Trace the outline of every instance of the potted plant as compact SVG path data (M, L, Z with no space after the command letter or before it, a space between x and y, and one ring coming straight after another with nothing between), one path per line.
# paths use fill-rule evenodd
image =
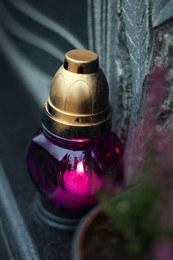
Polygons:
M143 114L143 119L138 126L136 141L133 145L133 157L130 163L131 173L131 179L136 183L122 192L113 192L109 195L104 191L100 192L99 195L101 202L99 206L86 216L79 226L74 237L72 251L74 260L80 260L105 259L109 260L120 259L142 259L173 260L173 132L170 126L163 130L162 127L162 121L166 118L167 112L164 102L166 95L166 90L164 81L166 72L163 68L155 67L150 76L150 81Z

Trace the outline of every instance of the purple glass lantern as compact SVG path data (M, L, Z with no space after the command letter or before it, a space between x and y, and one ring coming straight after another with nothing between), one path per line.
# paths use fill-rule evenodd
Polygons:
M97 203L97 198L96 194L98 190L104 189L109 181L115 186L121 184L122 176L120 161L120 145L117 136L111 130L111 110L108 98L109 91L107 82L105 77L98 65L98 57L96 53L86 50L73 50L66 53L64 63L54 76L51 86L50 94L43 110L42 128L34 136L28 149L27 160L27 165L32 178L37 187L45 199L46 203L50 205L58 212L68 215L76 215L89 209Z

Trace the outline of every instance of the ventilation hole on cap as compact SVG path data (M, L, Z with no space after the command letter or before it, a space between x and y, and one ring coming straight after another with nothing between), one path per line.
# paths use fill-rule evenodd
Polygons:
M66 59L64 62L64 67L67 71L68 69L68 61Z
M77 71L79 74L83 74L84 72L84 67L82 66L80 66Z
M75 121L77 123L79 123L81 121L80 118L76 118Z

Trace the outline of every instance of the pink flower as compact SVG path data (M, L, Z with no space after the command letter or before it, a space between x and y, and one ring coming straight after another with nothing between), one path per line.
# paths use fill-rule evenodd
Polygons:
M158 241L157 242L156 240L153 246L149 255L149 259L160 260L173 260L173 245L172 241L164 239Z

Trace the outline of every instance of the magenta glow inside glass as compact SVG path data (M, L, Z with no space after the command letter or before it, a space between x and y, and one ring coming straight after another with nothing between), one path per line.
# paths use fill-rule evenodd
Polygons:
M74 50L67 53L65 57L64 65L58 70L53 79L49 96L43 111L42 127L34 136L29 146L27 156L27 165L31 176L38 189L43 196L54 208L75 212L91 208L97 203L97 192L101 189L106 189L111 184L115 188L121 184L123 179L120 154L120 144L118 138L111 130L111 110L108 99L109 91L106 79L102 71L98 67L98 56L94 52L83 50Z

